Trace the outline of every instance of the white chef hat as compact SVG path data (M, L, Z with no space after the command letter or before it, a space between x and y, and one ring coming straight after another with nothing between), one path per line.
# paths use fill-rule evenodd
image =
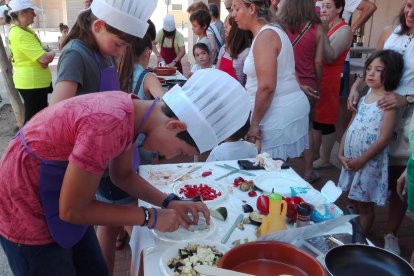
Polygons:
M163 24L163 29L168 32L171 32L175 30L176 29L175 24L174 16L170 14L167 14L164 19Z
M149 25L147 22L157 6L157 0L93 0L91 7L92 13L100 19L105 21L108 25L128 34L141 38L146 34Z
M242 127L247 121L250 111L250 104L249 97L246 91L239 82L225 72L215 69L202 69L195 72L182 88L176 85L163 96L164 101L180 120L186 123L188 132L195 142L201 154L202 153L212 149Z
M30 0L11 0L8 4L9 8L10 6L11 11L8 12L17 12L26 9L30 8L36 11L40 12L44 11L43 10L34 5L32 1Z
M9 10L8 6L7 5L3 5L1 6L0 7L0 19L3 18L4 18L4 12Z

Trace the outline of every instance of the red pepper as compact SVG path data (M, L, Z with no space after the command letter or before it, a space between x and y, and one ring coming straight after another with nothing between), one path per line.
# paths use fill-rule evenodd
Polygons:
M242 177L238 177L234 179L233 184L234 187L238 187L241 183L245 182L245 181Z
M257 194L254 190L252 190L248 192L248 196L250 197L254 197L258 195Z
M262 195L257 198L256 206L260 213L264 215L267 215L269 212L269 197L266 195Z
M212 174L212 172L210 171L206 171L202 173L202 177L206 177Z
M222 195L222 193L217 191L213 188L209 186L206 184L192 185L188 185L188 184L183 186L183 187L179 189L179 194L183 194L186 198L191 198L195 197L200 196L205 200L213 200Z

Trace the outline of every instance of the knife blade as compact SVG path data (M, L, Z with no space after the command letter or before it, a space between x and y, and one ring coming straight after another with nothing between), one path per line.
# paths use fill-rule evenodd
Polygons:
M245 175L252 176L256 176L255 174L245 171L235 167L231 166L227 164L216 164L216 166L226 169L231 170L237 170L237 174L238 173Z
M213 180L217 181L223 178L236 173L238 172L238 170L235 170L231 171Z
M197 271L197 272L203 275L214 276L255 276L252 274L248 274L234 271L216 267L206 265L198 264L193 269Z
M175 182L184 176L184 175L193 173L194 172L201 168L203 166L196 166L186 172L181 174L172 180L172 182Z
M236 219L235 221L226 234L223 238L222 237L221 243L226 243L229 238L237 226L239 224L243 221L244 217L243 214L240 214Z

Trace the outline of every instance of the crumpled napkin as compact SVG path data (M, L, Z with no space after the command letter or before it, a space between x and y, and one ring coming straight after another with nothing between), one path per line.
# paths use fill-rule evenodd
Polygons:
M269 154L265 152L264 153L258 154L256 157L256 159L254 165L256 166L258 165L263 167L268 171L280 171L282 166L284 162L283 160L273 160Z

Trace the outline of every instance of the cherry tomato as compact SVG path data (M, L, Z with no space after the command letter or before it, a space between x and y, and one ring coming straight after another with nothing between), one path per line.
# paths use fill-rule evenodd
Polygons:
M267 215L269 212L269 197L266 195L262 195L257 198L256 206L260 213L264 215Z

